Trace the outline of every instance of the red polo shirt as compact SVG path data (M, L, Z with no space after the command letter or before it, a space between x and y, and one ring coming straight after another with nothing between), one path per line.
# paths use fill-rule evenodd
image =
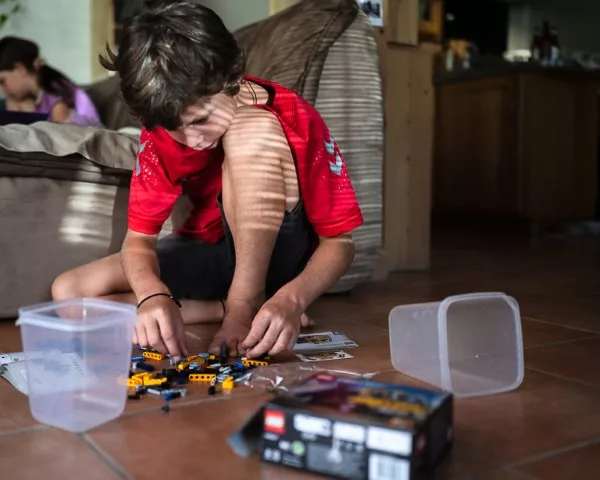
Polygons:
M192 236L208 243L217 243L224 235L222 220L217 198L221 190L221 179L224 154L222 146L210 150L198 151L177 142L162 127L149 131L144 129L141 135L137 162L131 179L128 216L128 227L132 230L150 235L158 234L171 213L175 202L182 193L187 194L193 206L192 212L183 226L175 233ZM246 78L264 87L270 94L269 104L254 106L272 112L279 120L295 161L300 192L308 219L317 235L331 237L350 232L362 224L363 218L340 151L319 113L307 102L294 92L279 85L251 77Z

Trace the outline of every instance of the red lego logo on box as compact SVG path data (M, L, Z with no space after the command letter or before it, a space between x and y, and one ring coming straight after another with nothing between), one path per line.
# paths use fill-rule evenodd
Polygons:
M266 410L264 418L264 430L267 432L274 433L278 435L283 435L285 432L285 413L281 411L271 410Z

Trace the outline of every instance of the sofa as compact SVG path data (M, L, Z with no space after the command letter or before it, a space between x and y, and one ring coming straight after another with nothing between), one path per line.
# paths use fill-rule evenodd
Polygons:
M3 227L0 231L0 256L2 260L0 318L15 317L20 307L50 300L50 287L54 278L63 271L119 251L126 230L128 188L137 150L135 130L139 125L124 107L117 93L118 79L113 77L86 88L101 114L105 129L42 122L31 125L10 125L0 128L0 213ZM366 222L355 232L356 258L348 273L332 287L331 292L347 292L371 278L380 254L382 231L383 106L377 46L369 21L353 0L300 0L296 5L234 33L247 52L249 74L277 82L295 90L317 107L342 150ZM183 220L190 206L183 197L160 234L168 234Z

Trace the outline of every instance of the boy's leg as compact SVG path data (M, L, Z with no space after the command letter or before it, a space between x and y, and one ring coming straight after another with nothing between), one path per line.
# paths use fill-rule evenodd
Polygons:
M310 247L310 229L299 200L299 191L294 161L284 132L280 128L277 133L270 132L269 140L259 155L249 158L243 155L226 157L223 168L222 203L230 247L230 253L234 258L235 270L227 298L227 309L222 327L209 347L209 351L217 351L225 341L232 352L241 350L241 344L248 334L252 321L268 295L274 294L276 290L299 273L308 259Z
M132 304L136 305L137 301L122 270L120 254L117 253L73 269L58 276L54 281L52 287L52 297L55 301L86 297L91 298L100 298ZM222 304L218 301L181 299L183 323L202 323L213 322L222 320ZM177 264L167 271L175 272L179 270ZM168 278L163 278L168 287L173 281ZM159 250L163 244L161 240L159 244ZM168 255L166 261L172 258ZM164 240L169 241L170 237Z

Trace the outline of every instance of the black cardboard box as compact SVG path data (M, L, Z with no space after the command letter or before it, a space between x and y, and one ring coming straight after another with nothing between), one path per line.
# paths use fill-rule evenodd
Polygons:
M432 478L434 470L453 446L453 410L452 395L443 392L372 381L361 378L340 377L327 373L320 373L312 377L301 386L293 389L284 397L277 397L268 403L263 410L262 461L337 478L363 480L408 480Z

